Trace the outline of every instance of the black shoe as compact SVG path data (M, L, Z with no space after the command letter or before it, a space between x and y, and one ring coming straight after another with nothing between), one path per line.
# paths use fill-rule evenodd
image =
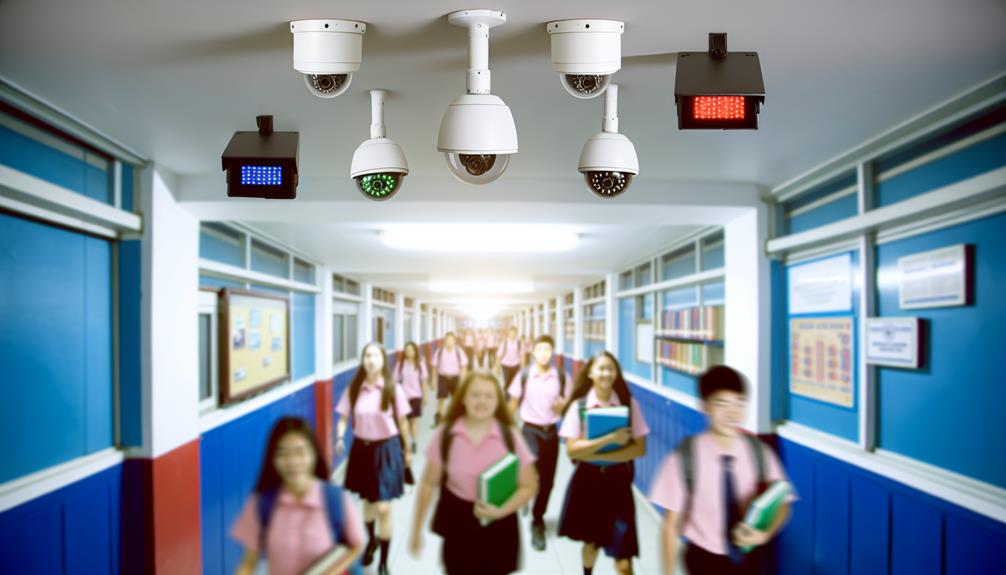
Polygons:
M538 551L544 551L546 548L545 529L544 525L540 525L532 524L532 547Z
M385 564L381 564L378 568L378 575L390 575L390 573L387 565Z
M374 556L379 546L376 539L370 539L367 546L364 551L363 556L360 563L364 566L368 566L373 562Z

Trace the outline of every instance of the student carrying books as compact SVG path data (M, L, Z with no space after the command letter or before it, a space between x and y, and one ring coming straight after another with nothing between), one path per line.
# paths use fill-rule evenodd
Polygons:
M268 572L273 575L295 575L303 572L314 563L343 546L345 552L335 564L334 573L341 573L347 570L360 554L363 544L363 531L358 513L347 493L337 486L328 482L329 469L320 453L311 426L302 418L284 417L275 423L270 433L256 486L231 530L231 536L244 546L245 552L235 573L248 575L254 572L263 554L268 562Z
M635 510L632 489L634 470L633 460L645 455L648 428L639 405L631 395L616 358L609 352L603 350L590 359L576 378L571 396L565 408L559 435L567 441L567 453L577 465L566 491L559 527L559 535L583 542L581 557L584 574L591 575L600 549L615 560L615 567L619 574L632 574L632 558L639 555ZM617 429L603 435L587 434L592 410L627 405L628 410Z
M395 380L401 385L404 390L410 406L410 411L408 419L409 423L411 443L411 452L416 454L417 446L416 442L418 421L422 414L422 408L429 385L429 376L425 361L419 352L419 348L415 342L409 341L405 346L395 369Z
M536 459L535 465L539 476L539 489L532 511L532 521L531 525L532 545L539 552L546 548L544 516L553 486L559 448L558 425L568 391L564 373L552 366L554 342L550 336L542 335L536 339L533 349L534 365L521 371L509 382L508 391L512 413L519 415L522 424L522 433Z
M770 483L787 480L785 473L772 449L740 428L746 412L747 384L742 375L727 366L715 366L701 376L699 383L703 411L707 414L709 426L707 431L683 440L676 451L664 461L652 485L650 500L669 511L664 518L661 536L665 574L674 574L679 536L683 535L688 541L683 560L690 575L752 575L766 572L760 548L777 534L789 516L789 504L797 498L790 492L783 499L775 515L763 530L754 529L741 521L744 513L761 488ZM754 551L744 554L741 547L754 546Z
M448 332L444 338L444 346L438 349L434 354L431 362L433 377L433 384L437 390L437 408L434 425L438 425L443 417L446 402L453 394L458 385L459 381L465 377L469 362L468 357L457 345L454 332Z
M347 420L351 420L354 437L348 460L345 483L347 489L359 494L364 501L364 518L369 540L363 555L362 565L370 565L379 546L381 552L378 575L387 575L390 543L392 532L391 501L402 496L405 471L411 462L411 453L403 448L411 440L406 418L411 412L404 390L395 384L390 373L385 351L380 344L372 342L364 346L361 362L351 382L335 407L338 415L336 453L341 454L344 450L344 438ZM375 539L375 523L378 519L380 523L379 533Z
M500 345L497 351L496 360L493 365L493 371L501 370L503 384L508 386L518 372L524 367L523 352L523 342L518 336L518 331L516 327L510 327L508 331L508 336Z
M409 547L412 556L419 557L423 546L423 523L436 494L437 503L432 530L443 537L442 557L445 570L449 575L502 575L518 570L520 541L516 510L533 498L538 486L533 456L515 427L499 384L494 375L482 372L472 372L465 379L452 401L443 426L435 431L426 450L427 461L417 496ZM498 507L477 500L479 476L509 453L514 453L519 461L519 472L516 488L508 501Z

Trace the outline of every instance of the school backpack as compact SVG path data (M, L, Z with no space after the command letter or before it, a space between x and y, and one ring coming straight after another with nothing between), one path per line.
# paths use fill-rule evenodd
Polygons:
M349 546L344 527L343 490L338 486L327 481L322 483L326 510L333 539L336 544ZM260 555L265 555L268 527L278 499L279 489L272 489L259 494L257 510L260 528L259 539ZM362 575L362 568L357 560L347 571L352 575Z
M676 450L679 454L684 482L686 502L683 516L682 525L686 524L691 508L691 502L694 491L694 442L697 435L692 435L683 439ZM758 485L757 491L761 493L766 483L766 473L763 448L764 444L758 437L741 431L740 435L745 439L754 454L755 464L757 469Z
M527 383L530 373L530 367L521 370L520 374L521 390L518 402L518 406L522 405L525 397L527 387ZM557 369L560 387L560 396L565 388L566 381L565 377L565 373L562 369Z

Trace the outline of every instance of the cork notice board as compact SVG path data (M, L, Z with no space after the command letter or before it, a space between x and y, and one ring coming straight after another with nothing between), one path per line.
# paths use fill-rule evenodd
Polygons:
M220 306L220 404L233 402L257 393L271 386L290 379L290 344L289 299L283 296L233 289L226 289L221 291Z

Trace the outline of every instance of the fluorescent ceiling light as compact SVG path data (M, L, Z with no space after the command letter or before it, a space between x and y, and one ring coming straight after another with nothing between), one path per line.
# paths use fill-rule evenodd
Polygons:
M381 232L382 240L387 246L399 249L450 252L503 253L558 252L571 250L575 247L578 239L575 231L550 225L463 224L405 224L390 226Z
M532 292L534 287L532 282L523 281L450 281L434 280L429 283L428 287L430 291L441 293L472 294L493 294L526 293Z

